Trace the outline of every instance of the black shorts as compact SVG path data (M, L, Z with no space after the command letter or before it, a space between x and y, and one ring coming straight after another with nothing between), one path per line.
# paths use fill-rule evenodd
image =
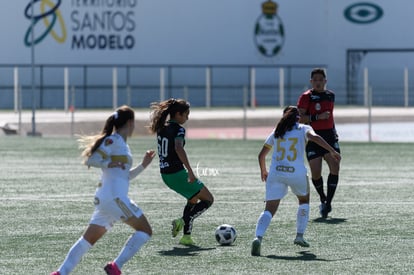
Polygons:
M328 130L316 130L314 131L318 134L330 145L339 153L340 153L340 149L338 141L338 137L335 129L330 129ZM307 159L310 160L314 159L318 157L322 157L329 152L317 144L313 142L309 141L306 147L306 149Z

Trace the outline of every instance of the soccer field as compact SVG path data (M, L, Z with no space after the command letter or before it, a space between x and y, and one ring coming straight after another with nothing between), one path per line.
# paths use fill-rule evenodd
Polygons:
M158 170L156 157L149 168L131 182L130 195L143 210L153 228L153 237L133 259L124 266L122 274L403 274L414 273L414 233L413 229L414 199L414 177L412 144L376 143L341 143L342 159L340 179L330 218L323 220L319 219L317 194L311 186L311 211L309 225L305 236L311 246L305 249L294 245L297 201L291 193L283 200L264 238L261 257L250 257L250 247L254 234L256 221L263 209L264 185L260 180L257 155L264 141L220 140L193 140L189 139L186 147L191 163L215 197L215 204L194 222L193 237L198 246L189 248L178 244L179 238L173 239L170 232L171 220L181 216L185 200L170 190L162 183ZM73 243L81 236L93 211L93 197L99 174L99 169L89 169L81 164L80 152L74 139L55 138L2 137L0 150L3 159L0 163L1 197L0 201L1 225L0 274L48 274L60 265ZM107 262L113 260L132 231L128 226L119 223L95 245L76 268L72 274L104 274L103 267ZM223 247L216 243L214 235L215 228L222 223L232 224L237 230L237 239L233 246ZM136 162L141 160L145 149L156 148L154 139L135 137L128 140ZM326 180L328 168L324 166L323 175Z

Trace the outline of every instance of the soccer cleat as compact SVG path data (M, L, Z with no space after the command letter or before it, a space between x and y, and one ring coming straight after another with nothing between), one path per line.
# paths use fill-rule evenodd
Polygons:
M259 238L255 238L252 243L251 251L251 255L254 256L260 256L261 248L261 240Z
M192 240L191 235L183 235L183 237L181 238L179 242L181 245L190 246L194 245L196 243Z
M326 212L329 213L332 211L332 208L330 204L327 204L326 207Z
M49 274L51 275L60 275L60 272L59 271L55 271L51 273Z
M302 236L302 238L297 237L296 239L295 237L294 244L302 247L308 247L310 246L309 243L304 240Z
M326 218L328 217L328 213L331 211L328 211L328 207L327 207L326 203L321 203L319 206L319 211L322 218Z
M176 219L172 221L172 237L176 237L180 231L181 231L184 225L184 222L182 218L178 218L180 219Z
M121 275L121 271L120 270L116 264L115 262L111 262L107 264L104 268L105 271L107 275Z

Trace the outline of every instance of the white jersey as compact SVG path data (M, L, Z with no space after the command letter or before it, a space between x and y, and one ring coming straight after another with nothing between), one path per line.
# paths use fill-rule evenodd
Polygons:
M269 148L274 148L272 156L272 159L266 183L266 192L265 199L266 201L282 199L287 193L289 185L294 194L298 196L304 196L309 193L309 187L307 175L307 170L305 164L305 148L307 141L307 132L312 129L310 126L297 123L291 131L286 132L283 138L274 138L274 130L267 138L264 145Z
M274 131L269 135L265 142L265 146L269 148L274 148L272 156L272 159L269 171L269 175L275 173L288 177L297 175L298 174L306 174L307 170L305 164L305 149L307 141L308 140L306 135L308 131L313 129L310 126L297 123L290 132L288 130L282 138L274 138Z
M129 146L119 134L115 133L105 138L100 146L87 160L86 165L96 167L100 167L102 170L101 180L95 195L97 199L101 202L118 198L126 198L128 195L130 175L130 170L132 166L132 157ZM124 163L125 169L119 168L108 168L109 162L120 162Z

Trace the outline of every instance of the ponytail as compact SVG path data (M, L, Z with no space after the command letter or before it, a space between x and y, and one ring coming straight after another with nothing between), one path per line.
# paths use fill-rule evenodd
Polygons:
M164 128L168 117L173 118L176 113L184 113L190 108L190 104L186 101L182 99L176 99L172 98L165 101L159 102L155 102L151 103L150 108L152 109L150 117L150 122L149 129L151 133L157 133Z
M295 126L299 119L299 112L296 106L289 106L284 109L283 116L278 123L275 129L274 133L274 137L277 138L283 138L286 132L292 130L294 126Z
M128 106L124 105L120 107L113 113L108 117L102 130L100 134L92 136L81 136L78 140L80 149L83 149L82 157L86 158L91 156L99 147L102 143L105 138L109 136L113 133L114 129L116 130L122 127L130 120L134 120L134 113L133 109Z

